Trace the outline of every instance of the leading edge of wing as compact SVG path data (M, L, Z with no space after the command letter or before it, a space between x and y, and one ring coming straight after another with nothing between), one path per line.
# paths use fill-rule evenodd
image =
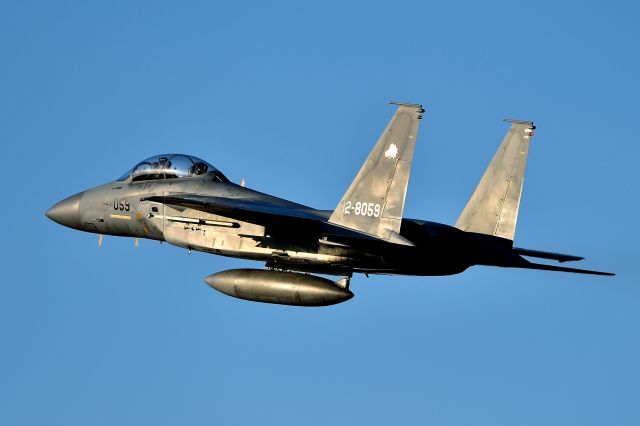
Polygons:
M277 222L282 222L277 218L285 218L291 220L315 221L325 219L322 213L308 207L292 203L289 205L260 200L245 198L236 198L191 194L176 194L169 195L142 197L140 201L149 201L199 210L209 213L223 215L253 223L266 224L273 224L272 218Z

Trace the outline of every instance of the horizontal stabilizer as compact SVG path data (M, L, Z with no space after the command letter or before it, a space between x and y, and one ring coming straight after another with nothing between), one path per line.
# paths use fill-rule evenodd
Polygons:
M555 260L559 262L576 261L582 260L585 258L578 256L570 255L548 252L526 249L513 247L513 250L515 253L523 256L548 259Z
M551 265L541 264L526 261L513 265L508 266L513 267L527 269L532 269L553 271L574 273L595 275L606 276L612 276L616 275L613 273L597 271L587 270Z

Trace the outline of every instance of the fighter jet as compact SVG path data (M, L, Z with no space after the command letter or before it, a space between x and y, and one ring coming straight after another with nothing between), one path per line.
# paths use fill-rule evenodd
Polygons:
M377 274L435 276L458 274L475 265L483 265L600 275L615 274L529 261L525 258L540 258L559 262L576 261L583 257L514 247L513 243L529 147L536 128L531 121L507 119L511 127L454 226L424 220L403 218L403 209L420 121L424 112L422 104L394 103L398 108L335 210L319 210L253 190L232 182L219 170L202 159L190 155L174 154L157 155L142 161L116 180L66 198L49 209L45 216L64 226L83 231L104 235L151 239L207 253L265 262L265 269L233 269L212 274L204 279L207 284L227 295L251 301L300 306L325 306L343 302L353 297L348 285L353 274ZM336 281L310 274L332 275L342 277Z

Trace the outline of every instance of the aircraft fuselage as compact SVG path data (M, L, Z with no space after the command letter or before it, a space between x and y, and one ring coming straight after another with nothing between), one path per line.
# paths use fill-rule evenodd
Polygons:
M331 214L330 210L317 210L232 183L215 181L208 174L203 177L135 182L113 182L79 193L62 201L47 212L50 218L68 227L97 234L165 241L171 244L188 249L226 256L266 262L272 268L340 275L355 272L421 275L447 275L462 272L473 263L469 247L464 248L465 233L448 225L412 219L403 219L401 235L415 243L416 247L399 248L398 252L383 253L369 252L324 240L321 230L311 225L302 228L296 222L286 228L280 225L265 226L217 214L144 200L148 197L187 193L196 193L208 196L256 200L263 203L295 209L317 216L319 220L326 221ZM456 262L450 262L455 253Z

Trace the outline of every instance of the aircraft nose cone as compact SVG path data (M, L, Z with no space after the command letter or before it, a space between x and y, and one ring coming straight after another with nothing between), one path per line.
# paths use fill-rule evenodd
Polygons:
M72 228L78 229L80 226L80 201L83 193L79 193L63 200L57 203L47 210L45 214L48 218L62 225Z

